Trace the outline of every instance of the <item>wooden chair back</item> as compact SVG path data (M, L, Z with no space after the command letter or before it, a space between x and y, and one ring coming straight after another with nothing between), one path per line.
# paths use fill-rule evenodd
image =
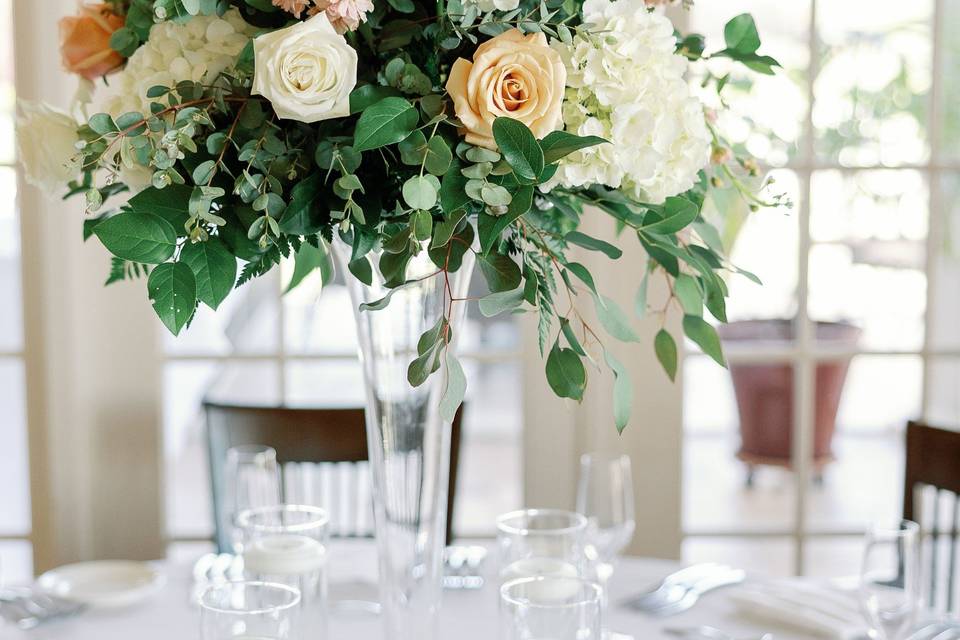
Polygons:
M909 422L907 428L903 515L905 519L920 522L924 536L924 569L927 576L928 606L952 611L956 610L956 570L958 547L958 503L960 499L960 432L937 428L917 422ZM932 499L923 500L924 492L932 495Z
M318 408L243 406L206 401L204 405L217 545L222 552L230 550L229 532L223 530L224 514L224 469L227 449L238 445L263 444L274 447L282 471L284 500L291 503L306 503L331 509L331 534L336 537L372 537L373 533L369 471L364 408ZM451 541L461 436L462 406L452 425L451 456L447 504L446 538Z

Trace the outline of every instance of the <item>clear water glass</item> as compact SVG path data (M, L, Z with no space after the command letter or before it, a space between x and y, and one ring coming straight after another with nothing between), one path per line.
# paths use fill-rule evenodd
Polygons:
M282 502L281 495L281 477L275 449L264 445L242 445L229 448L226 453L224 472L223 512L225 521L221 525L225 530L230 532L229 537L237 553L241 552L241 536L236 527L236 518L239 513L248 509L276 505Z
M500 640L600 640L602 636L601 613L601 590L599 585L579 578L554 576L540 576L513 580L502 585L500 603Z
M252 582L226 582L215 585L206 590L200 598L201 616L201 640L300 640L299 611L300 595L296 589L284 585L250 581Z
M587 517L586 551L588 558L594 563L599 581L604 584L612 574L618 557L629 544L635 531L634 501L633 484L630 458L625 455L611 455L599 453L590 453L581 456L577 498L577 512Z
M920 543L920 528L915 522L903 521L895 526L878 526L868 530L861 572L860 593L860 603L871 630L871 636L880 640L902 640L910 634L920 607L921 592Z
M514 579L541 576L568 577L573 578L582 576L586 566L586 560L584 550L587 521L583 515L568 511L553 509L527 509L506 513L497 518L497 542L501 581L506 582Z
M329 535L329 516L327 511L318 507L302 505L275 505L246 510L240 513L236 520L237 528L241 535L245 577L250 580L280 584L294 588L301 594L301 625L311 639L322 640L327 637L327 611L328 589L327 566L327 546Z

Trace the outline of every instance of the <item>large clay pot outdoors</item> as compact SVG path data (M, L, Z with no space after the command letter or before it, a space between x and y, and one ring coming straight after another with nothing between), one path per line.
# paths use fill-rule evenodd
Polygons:
M791 467L791 459L794 407L793 366L789 363L778 364L731 364L730 368L740 417L741 446L737 456L747 464L751 472L748 481L752 478L753 466L762 464ZM833 460L832 443L838 409L850 357L817 364L815 378L815 429L813 446L814 468L818 474L826 464ZM725 347L731 350L763 346L784 349L790 347L795 337L794 323L790 320L757 320L733 322L718 328ZM850 324L818 322L816 326L816 340L822 348L854 351L862 330Z

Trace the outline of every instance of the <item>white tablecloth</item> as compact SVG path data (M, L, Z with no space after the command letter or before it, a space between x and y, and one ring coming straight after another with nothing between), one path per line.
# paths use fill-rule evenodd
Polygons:
M162 563L167 577L165 588L150 599L132 607L120 610L88 611L76 618L48 624L26 633L0 625L0 637L4 640L191 640L198 637L198 612L189 597L192 585L191 566ZM649 618L615 604L624 597L641 591L678 567L676 563L658 560L625 558L611 581L611 607L607 627L619 632L633 634L639 640L654 640L670 638L662 629L708 624L743 637L756 636L763 632L775 632L777 640L809 640L809 634L774 628L768 624L744 620L723 590L708 594L691 611L663 620ZM488 580L488 586L479 591L445 591L441 622L442 638L459 640L495 640L497 636L497 592L492 580ZM374 582L376 573L376 560L373 542L334 542L331 548L331 581L360 579ZM380 640L384 637L378 616L331 616L330 640ZM495 571L495 561L492 557L486 564L486 570Z

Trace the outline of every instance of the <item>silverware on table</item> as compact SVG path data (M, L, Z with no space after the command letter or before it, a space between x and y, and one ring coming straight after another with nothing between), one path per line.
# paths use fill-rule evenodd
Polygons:
M0 618L17 627L24 630L33 628L43 623L76 615L85 610L86 606L82 604L46 594L30 588L5 588L0 590Z
M641 612L662 617L676 614L691 608L705 594L715 589L743 582L746 576L745 571L721 565L705 566L698 571L692 571L682 575L674 574L665 579L663 584L651 593L626 601L624 605Z
M937 621L925 624L917 629L909 636L907 640L957 640L960 636L960 621Z
M774 640L773 634L767 633L749 638L739 638L714 627L703 625L700 626L685 628L668 628L664 630L665 633L690 640Z
M482 573L482 566L488 552L486 548L481 546L462 546L454 545L446 548L444 552L443 586L447 589L481 589L485 583Z

